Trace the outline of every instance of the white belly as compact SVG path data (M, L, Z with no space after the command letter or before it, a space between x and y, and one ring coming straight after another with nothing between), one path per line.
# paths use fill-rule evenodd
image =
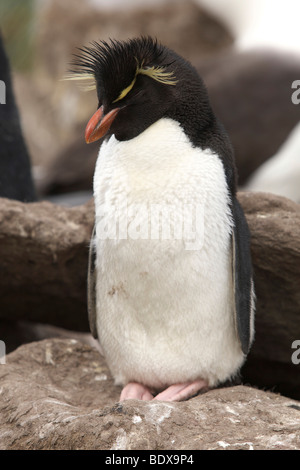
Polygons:
M94 178L94 192L96 212L97 286L97 327L99 339L109 366L117 384L125 384L130 381L138 381L158 390L173 383L203 378L212 386L235 374L244 360L234 328L231 247L232 220L228 205L229 197L223 167L220 159L209 151L193 148L178 124L170 119L161 119L136 138L126 142L118 142L113 135L100 149ZM160 209L168 211L169 215L158 221L157 214ZM110 240L104 230L110 226Z

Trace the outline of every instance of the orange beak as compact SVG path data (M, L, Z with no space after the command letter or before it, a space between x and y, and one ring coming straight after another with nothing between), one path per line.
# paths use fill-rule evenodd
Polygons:
M94 114L89 121L86 127L85 133L85 137L86 143L94 142L98 140L103 137L107 133L110 128L120 109L121 108L115 108L105 115L104 116L103 109L102 105Z

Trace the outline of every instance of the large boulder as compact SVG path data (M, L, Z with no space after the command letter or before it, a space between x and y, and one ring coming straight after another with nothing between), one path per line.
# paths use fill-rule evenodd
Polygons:
M26 320L52 324L71 329L88 330L86 307L86 278L89 240L92 230L94 217L92 201L86 205L73 209L69 209L46 202L34 203L30 205L4 199L0 199L0 257L1 261L0 270L1 274L0 289L0 317L9 320Z
M6 365L0 365L1 400L0 405L0 449L9 450L63 449L132 450L144 449L176 450L213 449L223 450L278 449L292 450L300 449L299 426L300 403L275 394L241 386L216 389L185 402L176 403L130 400L122 403L118 402L120 389L114 385L104 360L95 350L73 339L62 340L56 339L32 343L21 347L7 356Z
M271 388L286 395L300 399L300 365L292 363L292 356L295 351L292 347L293 342L300 339L300 292L299 288L300 270L300 205L285 198L268 194L256 193L240 193L240 200L246 214L252 237L251 246L257 302L256 313L256 331L254 344L243 372L243 378L262 387Z

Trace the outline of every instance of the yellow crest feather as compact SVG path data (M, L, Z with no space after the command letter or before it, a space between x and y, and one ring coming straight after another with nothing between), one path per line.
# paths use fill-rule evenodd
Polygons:
M168 85L176 85L177 81L174 76L174 72L167 72L165 68L161 66L143 67L143 62L141 66L137 65L136 72L134 78L130 84L124 89L123 89L118 98L113 101L114 103L122 99L130 92L134 85L138 74L146 75L159 82Z
M120 94L117 99L116 99L112 102L114 103L122 99L130 92L134 85L136 80L136 74L134 78L132 81L129 86L124 89Z
M143 63L141 66L137 68L137 70L136 74L141 74L146 75L161 83L168 85L174 85L178 82L177 81L174 76L174 72L167 72L165 68L166 67L159 66L155 67L155 66L143 68Z
M92 73L71 73L66 75L65 75L63 79L62 80L78 81L83 82L81 81L85 81L88 83L80 83L80 88L84 90L85 91L90 91L95 89L96 88L96 84L94 76Z

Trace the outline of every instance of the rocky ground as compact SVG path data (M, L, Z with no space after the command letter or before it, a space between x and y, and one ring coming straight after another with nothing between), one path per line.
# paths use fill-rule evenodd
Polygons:
M255 450L264 449L291 450L300 449L299 421L300 403L284 397L245 386L221 388L180 403L130 401L118 403L120 389L114 385L103 358L93 349L74 339L51 339L22 346L7 357L7 364L0 369L1 388L0 439L0 449L61 449L76 450L80 449L117 450L190 450L198 449Z

